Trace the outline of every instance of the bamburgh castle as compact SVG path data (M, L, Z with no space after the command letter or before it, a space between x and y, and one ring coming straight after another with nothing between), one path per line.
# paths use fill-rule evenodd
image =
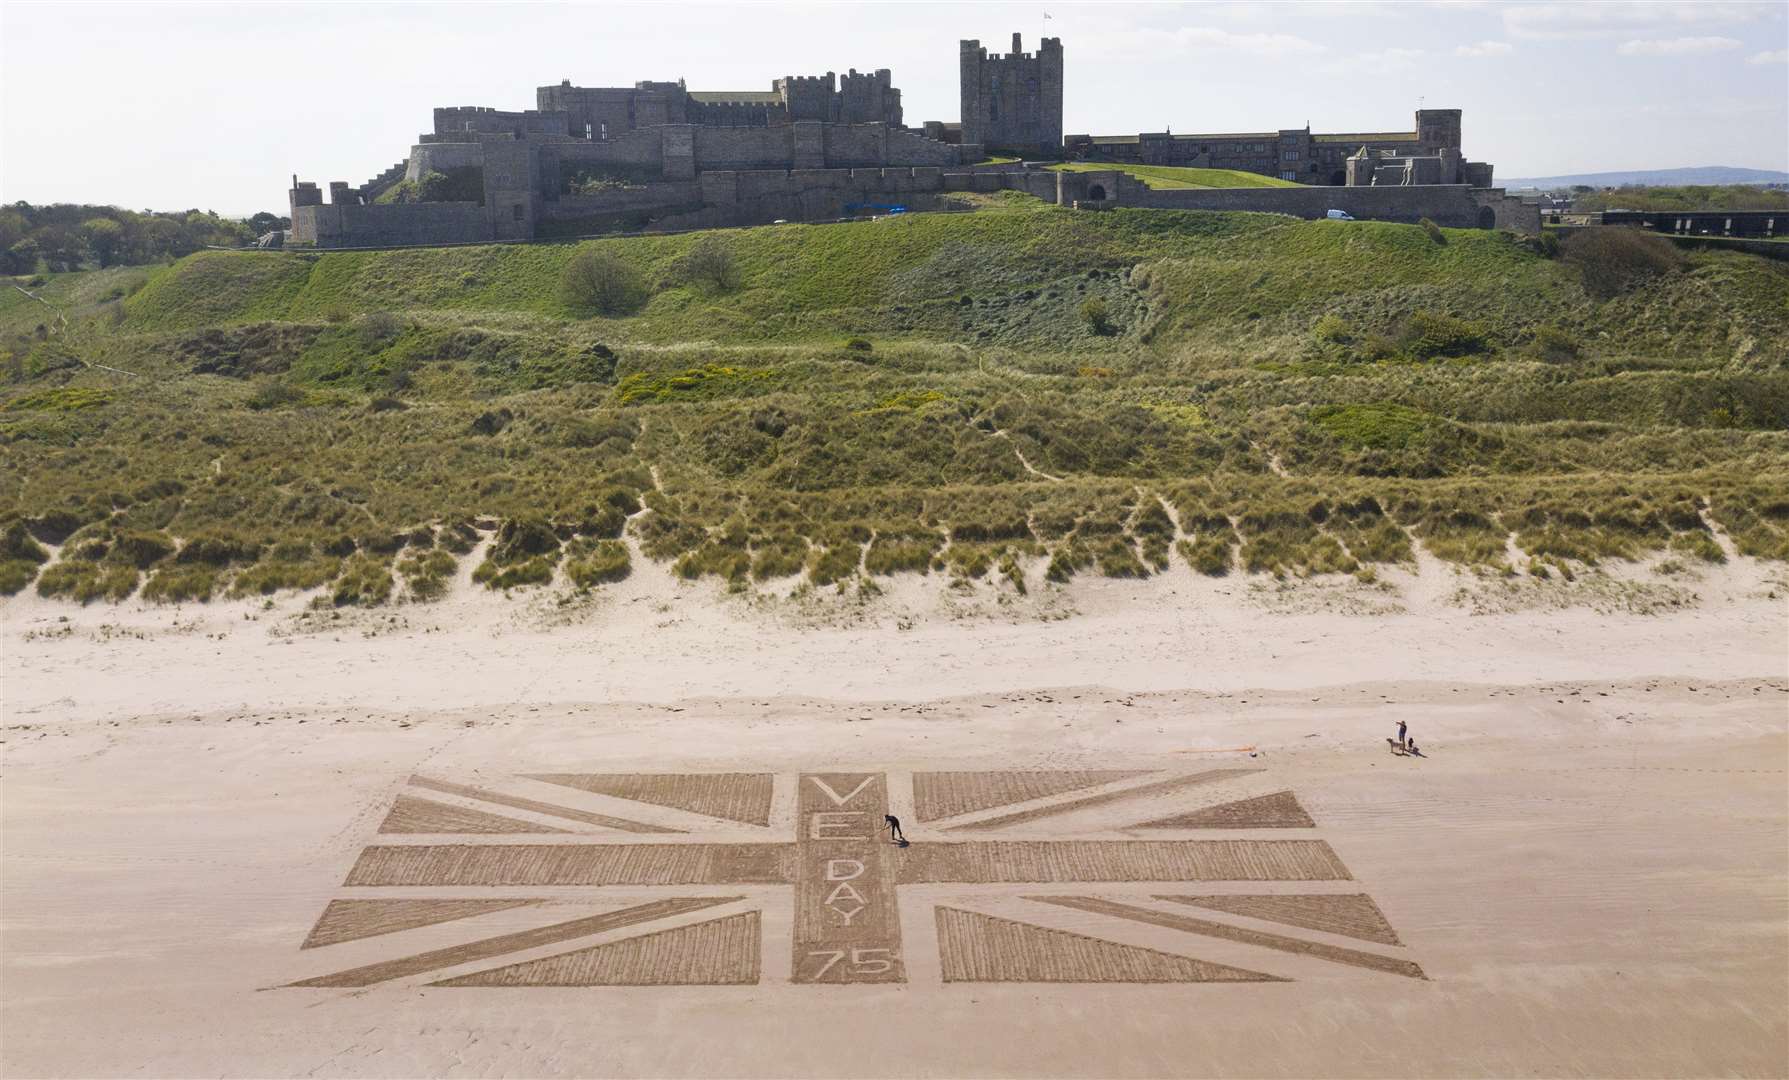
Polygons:
M327 202L317 184L293 179L291 243L321 247L391 246L521 240L629 230L692 228L837 218L865 212L940 208L952 193L1020 190L1066 206L1265 210L1315 218L1337 209L1362 217L1538 231L1538 211L1491 189L1491 166L1463 160L1459 110L1419 110L1412 131L1321 135L1300 128L1254 133L1063 136L1064 60L1061 40L1047 37L1029 54L1014 33L1010 53L993 53L973 39L959 42L960 120L907 124L891 71L775 77L767 90L692 91L681 81L642 81L631 87L580 87L567 80L537 89L534 110L509 111L480 106L443 107L403 160L363 185L330 182ZM1301 188L1153 190L1120 171L1062 172L1043 167L1062 160L1235 168L1297 181ZM995 154L1024 158L1024 163L992 163Z

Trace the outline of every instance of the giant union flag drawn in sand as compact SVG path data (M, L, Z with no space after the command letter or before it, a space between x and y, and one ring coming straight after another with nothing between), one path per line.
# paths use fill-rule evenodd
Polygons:
M1132 770L667 774L552 773L468 782L413 775L304 941L301 963L319 972L288 984L307 988L616 986L947 982L1277 982L1287 954L1394 976L1425 979L1372 899L1351 889L1352 877L1296 798L1259 768L1227 768L1183 773ZM891 811L902 818L912 843L895 846L882 826ZM1243 945L1249 966L1200 958L1215 938L1233 961Z

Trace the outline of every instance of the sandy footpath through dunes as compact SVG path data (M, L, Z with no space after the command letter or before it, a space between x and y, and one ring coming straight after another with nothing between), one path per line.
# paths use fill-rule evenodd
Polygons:
M583 608L482 598L298 628L291 608L79 609L16 598L4 607L5 722L0 797L0 1075L562 1076L1757 1075L1789 1074L1789 626L1779 581L1756 569L1692 583L1698 602L1641 616L1620 595L1602 609L1460 602L1455 581L1414 577L1395 596L1372 588L1263 595L1238 582L1095 583L1020 612L902 585L859 612L734 599L642 576ZM636 827L686 827L687 813L524 777L638 773L775 774L775 781L717 781L697 791L728 842L767 840L797 853L804 773L866 788L905 815L917 854L964 842L1145 844L1159 837L1236 840L1244 854L1292 836L1319 839L1348 877L1316 880L1000 884L960 859L897 872L900 981L811 986L799 982L803 879L784 856L673 889L493 886L458 889L463 919L354 941L318 919L334 900L438 896L428 887L345 886L370 844L429 846L436 837L378 831L400 798L399 823L481 808L554 834L452 838L463 842L673 845L705 841ZM1369 895L1329 930L1300 928L1164 899L1164 895L1261 893ZM518 951L358 987L284 985L495 936ZM711 953L698 985L524 987L516 982L640 976L686 925ZM1019 771L1077 775L1094 795L1029 788L1014 806L974 810L983 780L914 780L914 773ZM1044 941L1101 983L948 981L1013 969L995 950ZM1266 815L1306 810L1314 827L1215 829L1199 810L1239 798ZM540 927L591 919L578 944L624 942L570 965ZM633 830L550 816L556 804L635 817ZM1393 757L1384 739L1403 718L1430 756ZM923 798L970 815L956 832L914 814ZM1208 981L1133 982L1168 969ZM767 826L749 807L774 790ZM1198 826L1152 832L1145 820Z

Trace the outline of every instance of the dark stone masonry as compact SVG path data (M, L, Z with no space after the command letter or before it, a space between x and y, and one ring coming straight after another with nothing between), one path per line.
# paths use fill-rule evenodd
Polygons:
M362 185L329 182L327 203L318 184L293 179L291 243L326 248L474 243L653 229L695 228L826 219L891 209L931 210L949 193L1018 190L1067 206L1256 210L1316 218L1338 209L1357 217L1539 231L1539 211L1490 188L1491 166L1462 158L1460 110L1420 110L1410 133L1314 135L1307 129L1220 135L1063 136L1064 55L1060 38L1046 38L1029 54L1015 33L1010 54L990 54L977 40L960 41L960 121L906 125L891 71L778 77L763 91L690 91L681 80L612 88L573 86L569 80L537 89L535 110L508 111L478 106L442 107L404 159ZM1119 172L1057 173L1037 166L1067 160L1241 169L1298 181L1307 187L1156 191ZM1024 165L983 165L993 155L1023 157Z

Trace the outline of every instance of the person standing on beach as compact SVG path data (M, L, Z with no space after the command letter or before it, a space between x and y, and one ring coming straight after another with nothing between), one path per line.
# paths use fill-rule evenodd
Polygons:
M885 816L885 824L884 828L890 830L892 842L902 846L906 846L906 841L902 832L899 820L896 816L889 814Z
M1397 733L1397 744L1400 750L1407 749L1407 723L1401 719L1398 724Z

